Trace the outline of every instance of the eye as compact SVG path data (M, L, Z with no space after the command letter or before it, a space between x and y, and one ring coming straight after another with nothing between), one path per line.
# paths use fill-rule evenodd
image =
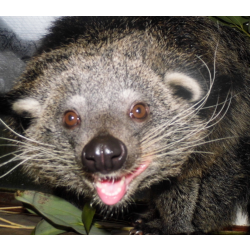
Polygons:
M132 105L130 109L130 116L131 118L136 120L139 121L143 121L148 117L149 111L149 106L147 104L143 103L137 103L133 105Z
M63 118L63 122L65 126L66 127L70 129L72 129L76 127L76 126L80 124L80 118L76 112L74 111L66 111Z

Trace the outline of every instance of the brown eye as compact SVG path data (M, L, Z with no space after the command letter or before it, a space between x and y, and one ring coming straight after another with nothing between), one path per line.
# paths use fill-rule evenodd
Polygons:
M136 103L134 106L133 104L130 110L130 117L134 119L137 119L138 121L142 121L146 119L148 115L149 111L149 109L148 105L147 105L143 103Z
M80 125L80 119L76 112L72 111L66 111L64 115L63 120L65 126L70 129L75 128L79 123Z

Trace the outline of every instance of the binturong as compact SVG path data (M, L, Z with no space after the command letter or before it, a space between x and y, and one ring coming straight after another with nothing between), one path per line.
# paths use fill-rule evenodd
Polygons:
M9 120L4 123L13 140L17 141L18 147L13 162L38 183L46 183L53 187L68 189L81 199L89 198L93 206L103 212L114 211L122 213L135 202L139 193L147 193L148 211L136 220L136 227L130 234L186 234L207 233L232 225L239 209L248 217L249 212L250 178L250 55L249 42L245 36L228 27L219 25L206 17L65 17L57 20L51 28L49 33L43 40L42 46L28 63L26 69L12 90L1 96L0 105L1 113L9 116Z

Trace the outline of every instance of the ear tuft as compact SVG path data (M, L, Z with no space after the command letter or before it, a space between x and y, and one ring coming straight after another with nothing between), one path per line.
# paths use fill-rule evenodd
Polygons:
M39 102L36 99L32 98L23 98L25 99L20 99L14 102L12 106L13 111L17 113L19 115L25 118L33 118L38 117L41 111L41 106Z
M195 102L201 99L203 95L203 91L198 81L191 77L182 73L176 72L167 72L164 77L164 80L165 84L169 85L172 90L173 90L174 95L178 96L190 102Z

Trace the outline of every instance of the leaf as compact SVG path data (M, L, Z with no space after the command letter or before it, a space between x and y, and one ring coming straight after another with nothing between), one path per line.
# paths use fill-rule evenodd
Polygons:
M247 22L248 20L242 17L228 17L231 19L232 23L238 25L239 27L243 27L243 24Z
M250 36L250 28L249 24L250 20L249 17L237 16L214 16L212 17L208 17L212 20L216 22L218 22L223 25L230 26L228 27L236 28L246 35Z
M44 219L39 222L34 230L34 233L32 234L39 235L55 235L63 233L67 231L68 230L59 229L54 226L45 220Z
M67 228L72 228L77 232L81 234L86 234L86 231L82 222L82 211L63 199L49 194L45 194L40 192L30 191L23 191L16 194L16 199L26 204L34 212L41 215L45 217L49 224L52 224L52 226L57 226ZM100 235L101 234L109 234L108 232L102 229L97 228L93 226L90 231L90 234ZM39 229L41 233L43 231Z
M224 22L231 24L235 24L234 23L230 18L231 17L221 16L216 17L221 21Z
M58 197L51 195L33 191L25 191L20 193L20 196L17 196L16 199L25 203L29 204L35 208L41 214L56 225L60 225L68 228L72 228L81 234L86 234L83 224L81 220L81 210L77 208L68 202Z
M88 235L92 224L93 218L95 214L95 209L91 207L89 203L86 203L84 206L82 214L82 221L84 225L85 229L87 233Z
M34 215L38 215L38 214L34 209L33 210L31 206L25 206L24 204L25 209L30 213Z
M89 234L92 235L110 235L112 234L108 231L107 230L96 227L95 225L99 225L97 223L91 227Z

